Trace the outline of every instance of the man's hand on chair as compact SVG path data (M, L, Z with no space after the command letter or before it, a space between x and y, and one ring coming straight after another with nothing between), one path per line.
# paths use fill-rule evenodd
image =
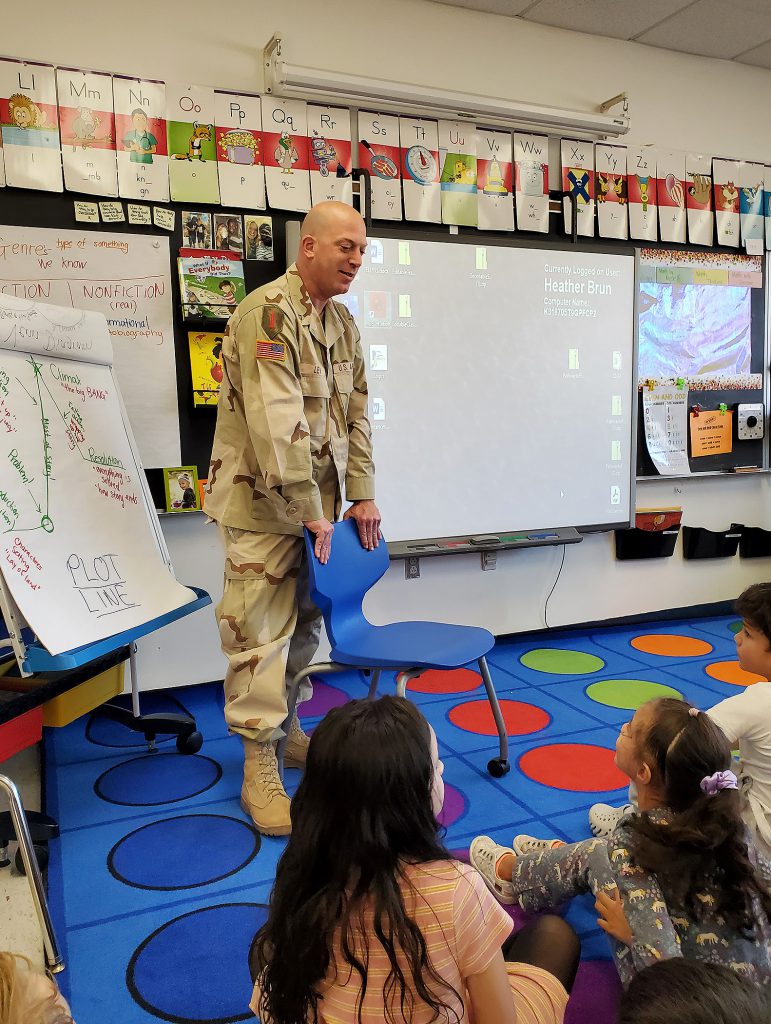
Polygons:
M318 520L305 522L304 526L315 535L315 542L314 553L318 560L324 565L328 562L331 550L332 538L334 528L332 523L324 518Z
M343 520L353 518L356 522L362 546L368 550L372 550L377 547L381 537L380 528L381 516L375 503L371 500L362 500L353 503L351 507L344 513Z

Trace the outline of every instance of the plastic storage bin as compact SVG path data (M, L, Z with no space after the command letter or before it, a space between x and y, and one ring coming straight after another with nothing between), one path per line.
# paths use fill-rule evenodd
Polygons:
M668 557L672 556L675 548L680 527L674 527L669 529L656 531L644 530L636 528L615 531L615 537L616 559L621 560L646 559Z
M124 685L124 663L120 663L43 704L43 725L50 727L63 727L121 693Z
M741 535L740 531L732 527L724 531L712 531L705 528L683 526L683 551L685 559L700 559L730 557L736 555Z

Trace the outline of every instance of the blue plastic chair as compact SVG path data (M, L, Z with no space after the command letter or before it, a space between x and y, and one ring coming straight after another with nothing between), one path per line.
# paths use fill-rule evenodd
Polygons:
M365 595L389 568L389 555L384 539L373 552L362 547L355 521L347 520L335 525L329 562L323 566L314 555L315 537L306 530L305 537L312 597L322 613L331 647L331 661L308 666L292 679L287 695L288 715L284 728L286 733L295 708L300 685L310 674L323 675L354 668L372 674L369 696L374 698L382 669L398 669L397 694L405 697L406 683L428 669L449 670L477 662L498 731L500 752L487 766L491 776L500 777L509 771L508 740L498 700L485 657L495 644L493 634L482 628L423 621L399 622L381 626L372 625L363 614L362 605ZM277 750L279 765L283 773L284 737Z

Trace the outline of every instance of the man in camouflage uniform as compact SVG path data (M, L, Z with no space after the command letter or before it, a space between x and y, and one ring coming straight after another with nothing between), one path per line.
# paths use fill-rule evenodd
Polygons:
M315 556L326 563L331 548L333 523L340 513L343 492L352 505L344 515L356 519L362 544L370 550L378 545L380 516L374 502L374 480L365 371L358 329L346 307L331 298L347 291L360 266L367 242L364 222L357 212L344 203L327 202L316 205L302 223L299 257L283 277L251 293L232 314L222 343L223 377L205 503L206 513L220 524L226 548L224 594L216 610L222 646L229 662L225 679L226 719L229 729L242 735L246 757L241 802L261 832L275 836L290 833L289 800L280 781L274 748L287 714L286 681L309 663L319 641L321 619L309 596L302 526L316 535ZM289 729L285 763L303 766L309 741L294 717ZM310 696L309 686L299 699Z

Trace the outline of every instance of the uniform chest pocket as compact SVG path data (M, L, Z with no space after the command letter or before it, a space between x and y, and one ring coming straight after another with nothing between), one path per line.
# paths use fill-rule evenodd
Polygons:
M330 393L326 378L323 372L316 373L314 364L300 364L301 384L305 414L311 436L325 438L327 433L328 413L328 408Z
M337 389L340 394L346 397L353 391L353 372L349 365L341 364L335 364L333 368L335 384Z

